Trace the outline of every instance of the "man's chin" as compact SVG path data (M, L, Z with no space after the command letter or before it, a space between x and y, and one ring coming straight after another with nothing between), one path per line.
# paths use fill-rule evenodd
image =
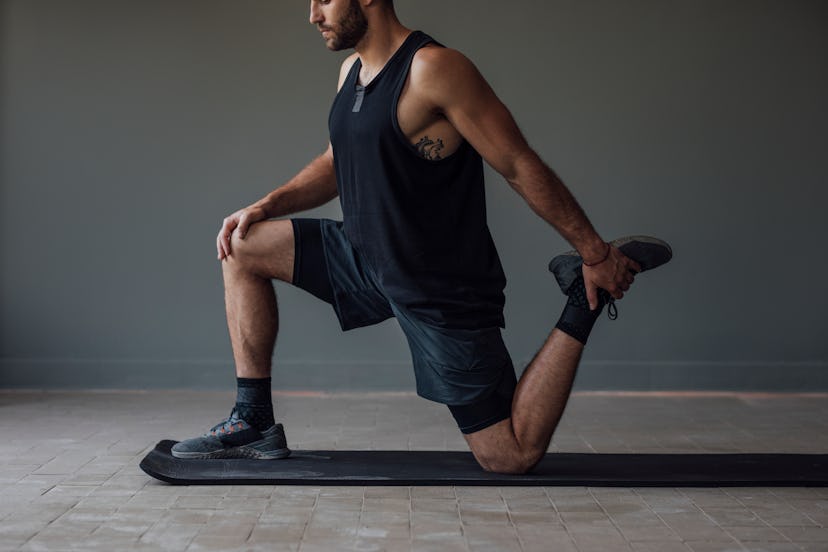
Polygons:
M339 50L338 45L336 40L332 38L323 38L326 48L331 51L337 51Z

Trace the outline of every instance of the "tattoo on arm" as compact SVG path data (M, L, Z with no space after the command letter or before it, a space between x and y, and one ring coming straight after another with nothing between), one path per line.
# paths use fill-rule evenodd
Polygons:
M424 136L415 146L420 156L425 159L430 160L438 160L442 159L440 151L444 149L443 141L439 138L435 140L431 140L428 136Z

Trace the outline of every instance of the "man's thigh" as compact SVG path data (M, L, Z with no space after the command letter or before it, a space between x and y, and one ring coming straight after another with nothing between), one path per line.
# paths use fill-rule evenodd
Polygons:
M485 430L511 417L512 405L516 378L513 370L504 371L503 378L492 393L485 397L469 404L461 405L447 405L460 430L468 440L471 435L479 435Z
M502 400L511 402L511 397L516 383L513 365L498 327L474 328L449 328L437 325L402 305L392 302L392 308L410 347L418 394L423 398L448 405L472 405L498 392L504 396Z
M262 277L273 278L291 283L293 279L295 256L294 234L293 227L290 220L269 220L255 223L249 227L247 234L243 239L234 231L231 237L231 253L226 262L239 263L247 271Z

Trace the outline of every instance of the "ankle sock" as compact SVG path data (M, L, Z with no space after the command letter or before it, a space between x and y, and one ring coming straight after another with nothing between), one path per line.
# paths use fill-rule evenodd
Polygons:
M594 310L590 310L582 276L571 285L567 303L555 327L582 343L586 345L589 336L594 325L609 297L608 293L603 290L599 290L599 306Z
M237 377L237 395L236 408L238 416L255 428L261 431L265 430L275 424L271 392L271 377L261 378L245 378Z

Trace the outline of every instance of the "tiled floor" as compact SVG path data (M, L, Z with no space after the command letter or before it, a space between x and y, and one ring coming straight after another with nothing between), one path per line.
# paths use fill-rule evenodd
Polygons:
M236 394L174 391L120 392L48 392L0 391L0 484L0 550L219 550L316 551L357 550L478 551L491 550L685 552L730 551L828 551L828 488L372 487L228 486L175 487L151 479L138 468L139 460L162 438L182 439L199 434L228 414ZM672 394L582 394L574 394L549 451L594 452L828 452L828 395ZM303 395L274 393L277 417L284 422L292 449L423 449L468 450L447 409L410 394Z

